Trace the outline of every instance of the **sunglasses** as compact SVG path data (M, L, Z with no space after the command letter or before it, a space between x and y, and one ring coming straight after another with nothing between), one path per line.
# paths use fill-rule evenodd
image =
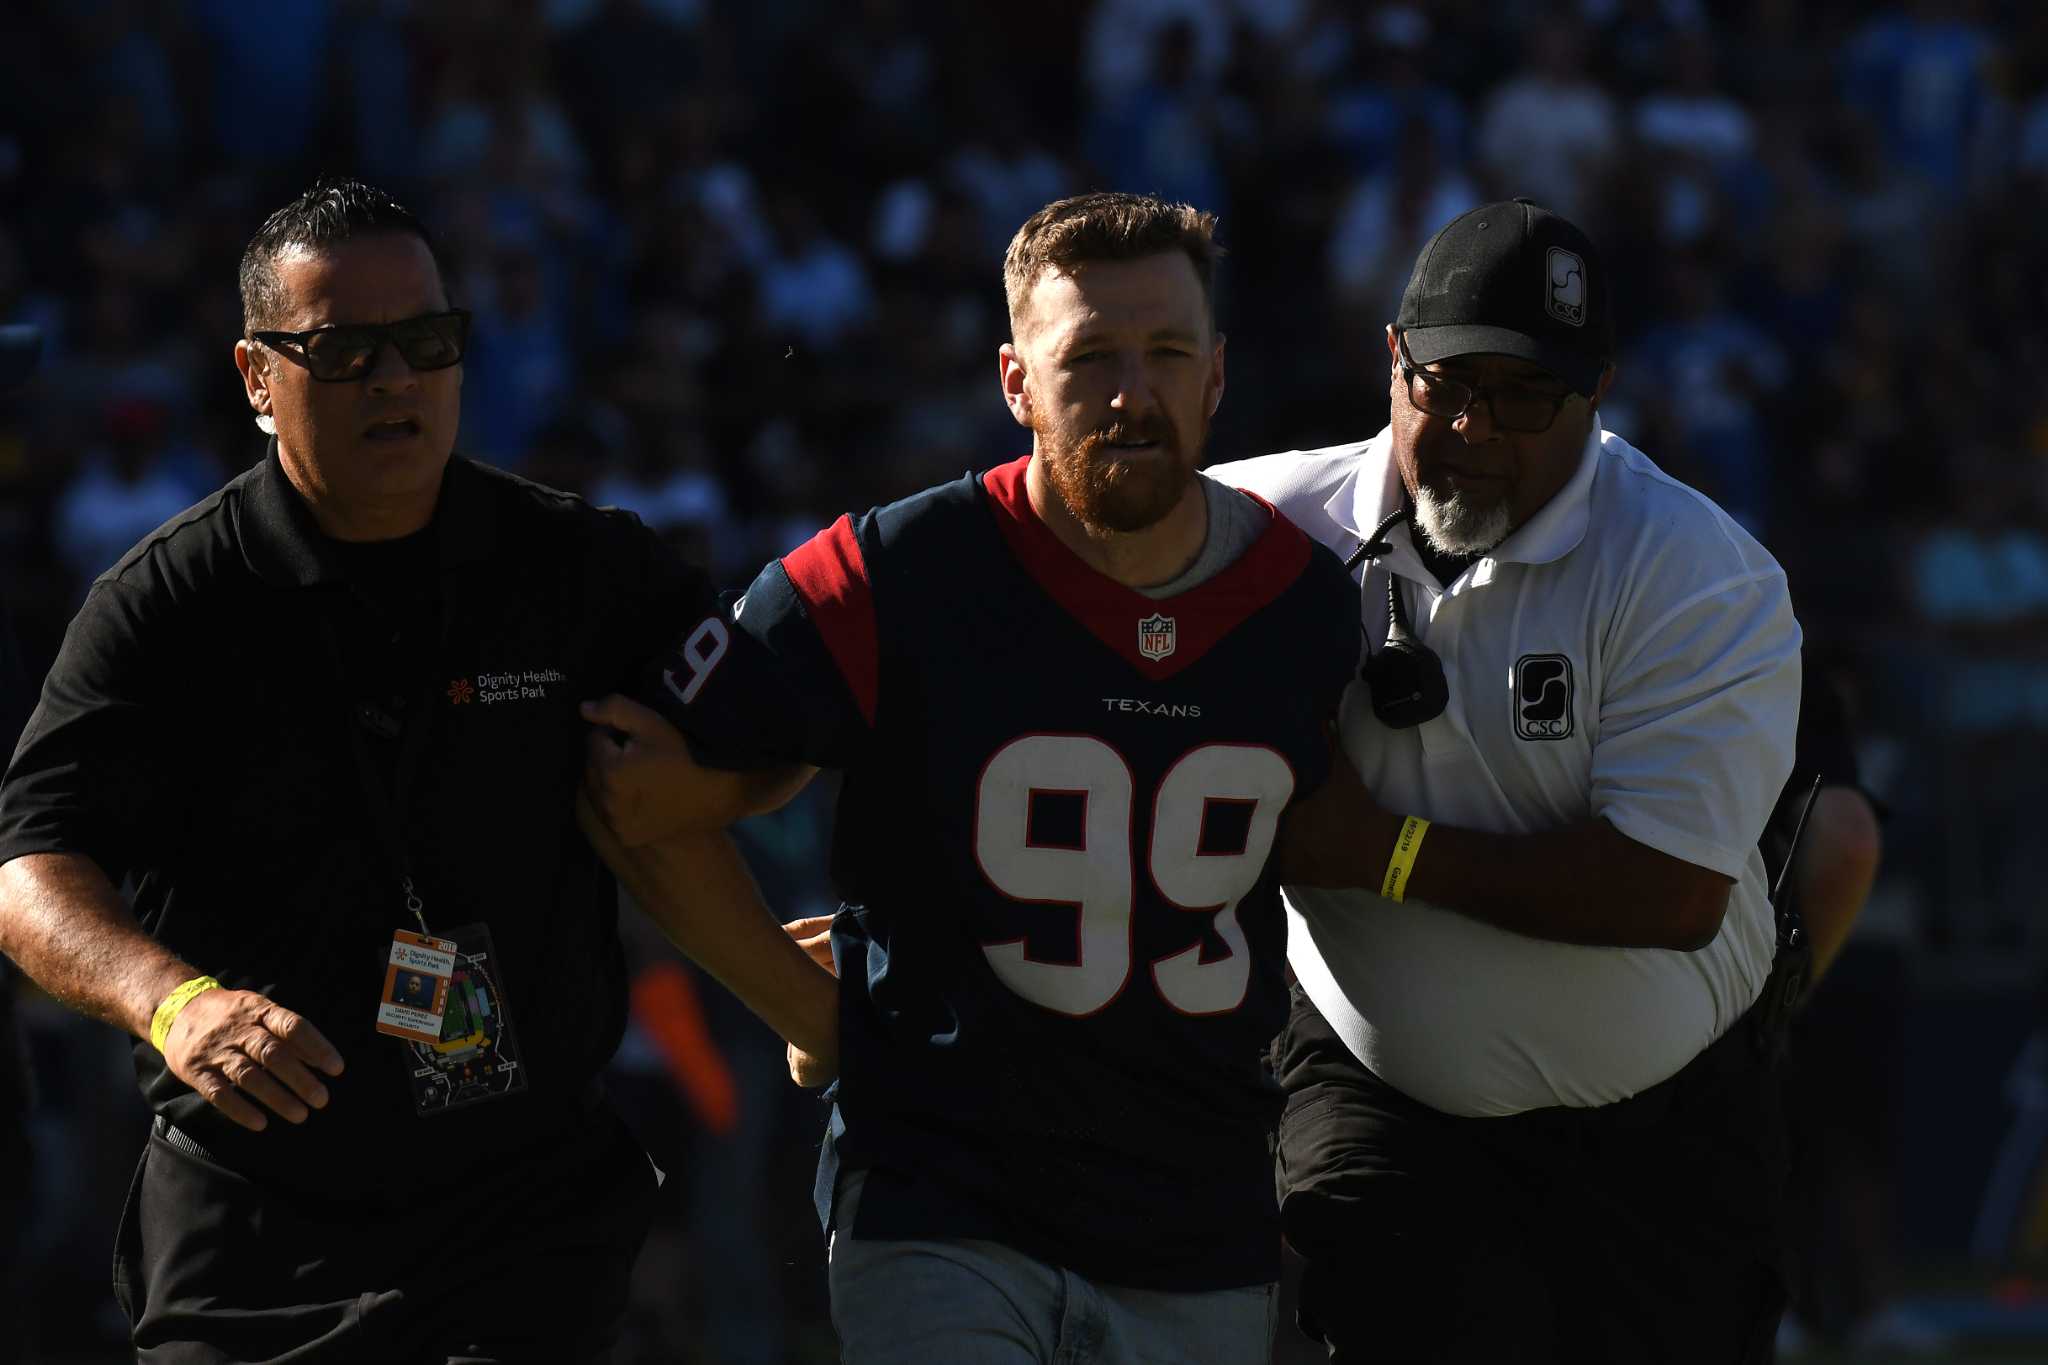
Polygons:
M345 382L362 379L373 371L384 345L394 345L405 362L417 372L448 368L461 362L469 335L471 315L467 310L455 309L425 314L386 324L353 324L333 325L301 332L255 331L250 338L307 369L314 381Z
M1398 337L1399 363L1413 405L1426 414L1447 419L1458 419L1479 402L1487 402L1494 424L1503 430L1535 435L1550 429L1564 404L1574 395L1571 391L1558 392L1515 386L1480 387L1450 376L1432 373L1417 366L1409 355L1404 335Z

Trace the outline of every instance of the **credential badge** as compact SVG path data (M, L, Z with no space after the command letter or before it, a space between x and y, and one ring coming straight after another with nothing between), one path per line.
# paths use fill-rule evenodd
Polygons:
M1140 620L1138 624L1138 647L1140 655L1149 660L1161 660L1173 654L1176 646L1176 623L1174 618L1159 613Z

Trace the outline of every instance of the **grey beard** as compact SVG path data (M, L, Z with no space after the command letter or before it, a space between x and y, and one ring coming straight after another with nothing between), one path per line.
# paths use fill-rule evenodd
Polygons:
M1491 550L1507 537L1512 528L1510 514L1504 500L1476 506L1465 494L1458 493L1446 498L1439 496L1425 484L1416 489L1414 524L1435 552L1450 555L1476 555Z

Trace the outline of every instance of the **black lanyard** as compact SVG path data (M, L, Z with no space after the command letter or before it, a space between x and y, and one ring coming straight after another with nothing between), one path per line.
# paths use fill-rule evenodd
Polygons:
M405 717L393 717L370 701L349 703L345 724L367 812L409 912L413 914L424 936L432 937L408 859L402 830L414 780L431 731L437 689L431 672ZM394 728L400 741L398 761L390 790L379 778L364 735L372 731L389 738ZM322 619L322 629L337 666L338 676L346 679L352 676L332 617ZM449 615L444 601L438 612L440 640L445 644Z

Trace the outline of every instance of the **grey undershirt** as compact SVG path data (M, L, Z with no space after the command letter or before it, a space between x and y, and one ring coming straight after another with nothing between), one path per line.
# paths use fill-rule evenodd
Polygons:
M1165 583L1136 590L1152 599L1164 599L1192 590L1230 567L1264 532L1273 520L1265 508L1241 491L1201 473L1207 516L1207 532L1203 549L1185 571Z

